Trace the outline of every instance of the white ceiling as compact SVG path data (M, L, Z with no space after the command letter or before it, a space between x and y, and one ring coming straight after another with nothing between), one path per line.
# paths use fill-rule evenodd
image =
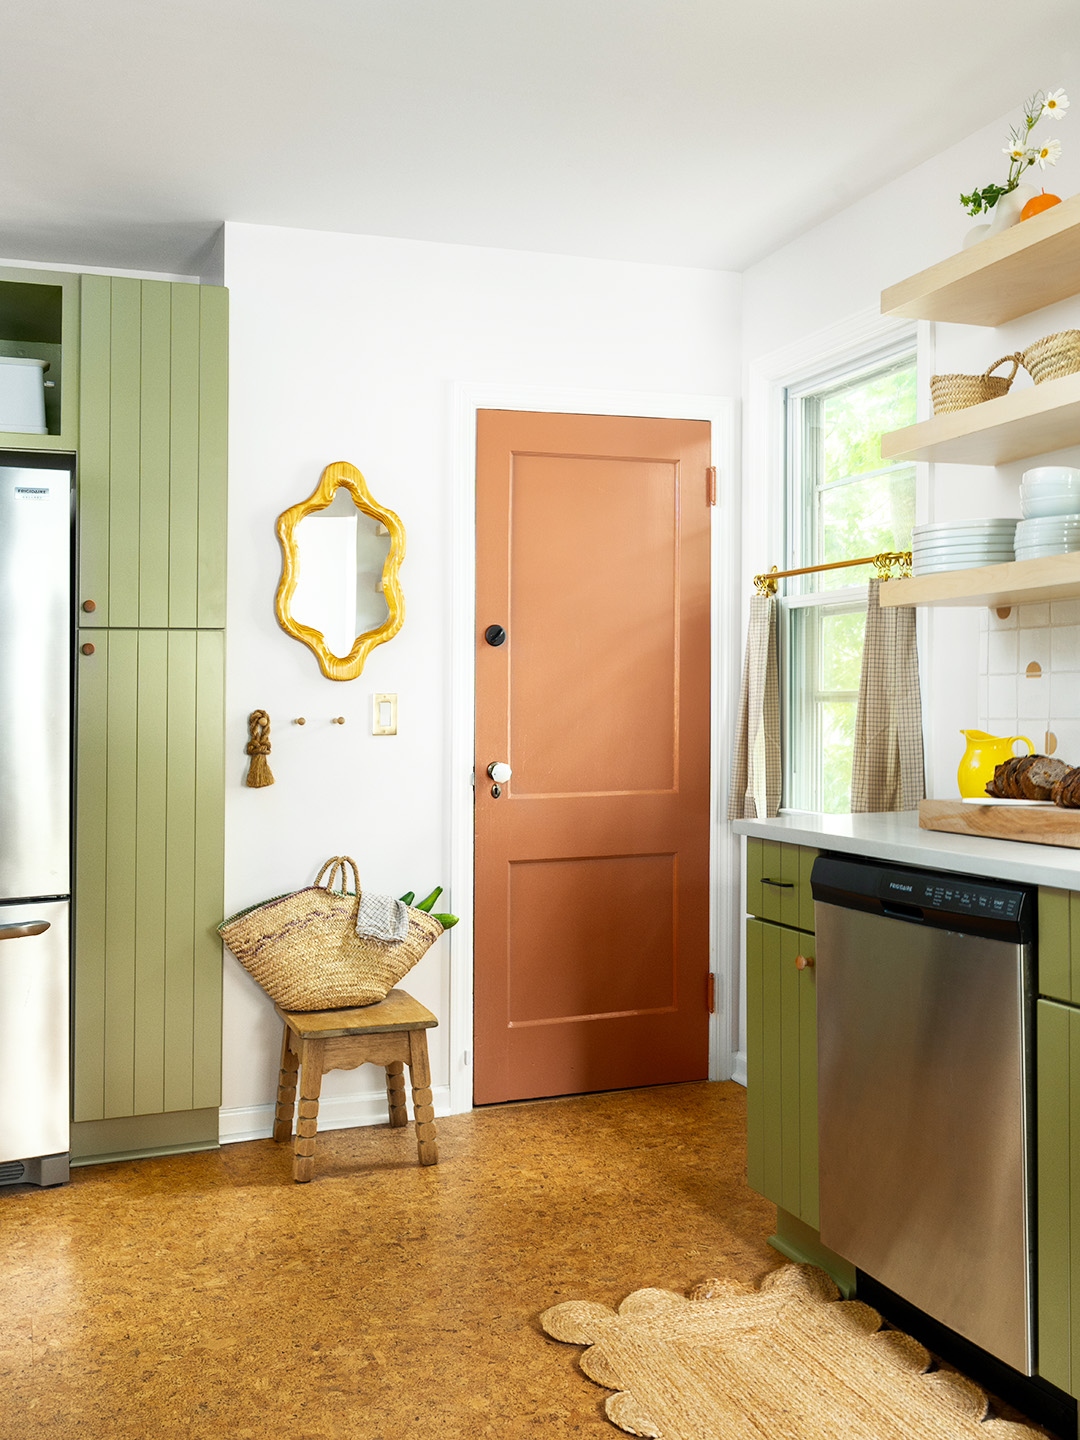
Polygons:
M4 8L0 66L0 255L194 274L222 219L738 270L855 199L1019 105L1033 89L1075 84L1075 135L1060 135L1080 147L1080 7L1075 0L1047 0L1032 9L1008 0L779 0L773 5L736 0L14 0ZM996 177L1005 157L989 153L980 185Z

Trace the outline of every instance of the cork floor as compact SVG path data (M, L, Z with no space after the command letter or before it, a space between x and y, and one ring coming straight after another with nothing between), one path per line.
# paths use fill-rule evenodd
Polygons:
M319 1135L315 1181L293 1185L289 1150L268 1140L229 1145L216 1152L85 1167L61 1188L9 1187L0 1198L0 1440L204 1440L204 1436L259 1440L425 1440L429 1437L612 1437L599 1390L577 1370L577 1350L544 1337L536 1315L558 1301L579 1296L613 1304L641 1285L684 1289L711 1273L755 1280L782 1261L765 1243L776 1213L744 1186L745 1092L737 1085L703 1083L495 1107L439 1121L440 1165L417 1167L412 1130L368 1127Z

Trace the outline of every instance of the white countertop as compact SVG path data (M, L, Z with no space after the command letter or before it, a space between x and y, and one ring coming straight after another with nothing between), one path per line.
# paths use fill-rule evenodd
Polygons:
M765 839L962 874L1080 891L1080 849L984 838L920 829L916 812L844 815L832 815L791 811L769 820L738 820L732 823L735 833Z

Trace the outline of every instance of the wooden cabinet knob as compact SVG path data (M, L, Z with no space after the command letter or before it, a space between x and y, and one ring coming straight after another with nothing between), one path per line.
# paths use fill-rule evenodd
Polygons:
M96 603L93 599L89 599L83 602L82 607L83 610L88 613L92 613L96 611L97 607Z
M96 648L94 644L89 642L82 645L81 650L83 655L89 656L94 654Z
M800 954L796 957L795 964L797 969L802 970L814 967L814 958Z

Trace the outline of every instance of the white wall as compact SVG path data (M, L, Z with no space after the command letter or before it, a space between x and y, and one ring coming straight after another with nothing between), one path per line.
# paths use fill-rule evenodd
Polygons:
M336 852L356 856L363 884L381 892L425 891L448 876L451 387L457 382L661 393L735 395L739 384L739 279L721 273L231 224L225 230L225 282L230 290L230 461L226 859L226 903L228 912L309 882L323 859ZM272 605L281 567L274 526L278 513L310 494L327 462L349 459L363 471L377 500L400 514L409 535L402 575L407 621L397 638L372 653L359 680L340 684L322 679L312 653L278 629ZM226 958L222 1137L269 1134L281 1029L264 994L228 954ZM450 966L472 963L444 936L409 976L408 988L445 1020L430 1036L437 1105L445 1106L455 1040L447 1022ZM366 1069L326 1077L321 1126L383 1118L382 1075ZM246 717L256 707L271 713L273 788L244 788ZM375 690L399 694L399 734L391 739L370 736L370 702Z

